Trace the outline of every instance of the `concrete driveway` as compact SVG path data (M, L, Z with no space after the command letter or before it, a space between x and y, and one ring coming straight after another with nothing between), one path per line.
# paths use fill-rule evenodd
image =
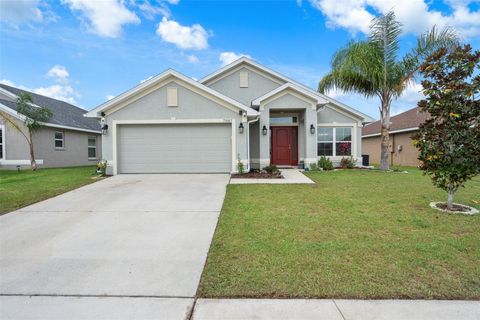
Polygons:
M224 198L228 175L213 175L120 175L92 184L5 215L0 217L0 318L27 318L34 315L51 319L66 318L65 310L76 311L67 315L70 320L75 313L80 318L126 318L139 316L143 319L151 318L184 319L191 307Z

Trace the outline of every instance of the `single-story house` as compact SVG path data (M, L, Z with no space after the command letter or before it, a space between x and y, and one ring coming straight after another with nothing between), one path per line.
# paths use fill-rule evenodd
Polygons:
M13 121L28 137L28 130L24 124L25 116L16 112L16 101L20 92L27 92L31 95L34 105L46 107L52 111L53 115L41 128L34 132L33 138L34 152L37 163L40 167L67 167L72 166L95 165L101 158L101 133L99 120L83 117L87 111L66 102L54 99L6 85L0 83L0 168L14 168L18 166L30 166L29 144L25 138L5 117Z
M296 166L302 162L307 166L318 161L319 156L326 156L338 163L342 157L351 156L361 165L361 134L362 122L373 121L370 117L325 95L319 93L244 56L198 81L170 69L144 82L88 112L86 116L100 119L105 133L102 137L103 156L107 161L107 174L126 173L237 172L238 163L242 162L246 170L253 168L262 168L270 164L281 166Z
M417 107L394 116L390 120L391 124L390 129L390 165L413 166L418 166L420 163L418 159L418 151L412 141L411 136L416 133L423 122L429 118L428 113L421 112L419 108ZM362 128L362 143L363 153L369 155L369 162L375 164L380 164L380 158L381 128L380 120L367 125Z

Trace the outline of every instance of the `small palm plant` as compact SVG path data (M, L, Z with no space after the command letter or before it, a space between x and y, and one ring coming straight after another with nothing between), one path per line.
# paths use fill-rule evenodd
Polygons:
M351 42L335 53L331 64L332 70L319 81L318 91L324 93L330 89L337 88L346 92L357 92L367 97L378 97L380 101L379 107L381 122L381 158L380 169L389 170L389 148L390 108L392 101L400 97L408 85L412 84L417 73L423 61L432 53L439 48L458 44L456 33L450 28L446 28L440 31L435 27L419 36L415 47L402 58L398 58L399 48L399 37L401 33L401 24L397 21L393 11L372 20L370 27L370 32L366 40Z

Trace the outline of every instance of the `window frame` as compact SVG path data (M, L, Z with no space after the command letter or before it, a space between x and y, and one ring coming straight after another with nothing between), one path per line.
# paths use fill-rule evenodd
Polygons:
M55 130L54 133L54 146L55 150L65 150L65 132L63 131ZM58 141L62 141L62 145L61 147L57 147L56 142ZM58 139L56 136L57 133L60 133L62 135L62 139Z
M357 127L355 124L335 124L331 125L325 124L317 124L317 157L322 157L318 153L318 143L332 143L332 156L324 156L339 159L345 157L356 157L356 133L355 131ZM318 130L321 128L331 128L333 132L332 133L332 141L319 141L318 136ZM337 141L336 133L338 128L350 128L350 140L346 141ZM337 155L337 143L341 143L343 142L350 143L350 155Z
M98 159L97 154L97 136L92 135L88 135L87 138L87 156L88 160L96 160ZM94 149L95 151L95 157L90 157L89 154L90 149ZM89 141L92 137L95 141L95 145L94 146L90 146L89 143Z
M1 150L0 160L4 160L6 158L5 149L5 135L6 129L5 131L5 126L4 124L0 124L1 139L0 142L0 152Z

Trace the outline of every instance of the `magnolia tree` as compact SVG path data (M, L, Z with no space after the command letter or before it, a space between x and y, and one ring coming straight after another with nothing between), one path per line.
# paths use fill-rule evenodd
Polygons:
M0 113L0 116L6 120L10 125L18 130L24 137L29 145L30 161L32 170L36 170L37 166L34 154L33 133L41 127L42 127L42 123L48 121L52 116L52 112L48 108L44 107L35 106L29 93L24 92L19 94L16 104L17 113L24 118L24 123L28 130L26 134L15 120L8 113Z
M478 97L480 90L480 80L479 69L480 51L473 51L469 45L447 49L442 48L427 58L421 66L420 71L424 78L422 82L423 92L426 98L418 103L422 111L430 114L431 118L421 125L417 134L413 137L415 146L419 149L419 158L422 162L420 167L425 173L430 176L434 185L446 191L448 195L447 209L452 211L454 194L467 181L480 173L480 101Z

